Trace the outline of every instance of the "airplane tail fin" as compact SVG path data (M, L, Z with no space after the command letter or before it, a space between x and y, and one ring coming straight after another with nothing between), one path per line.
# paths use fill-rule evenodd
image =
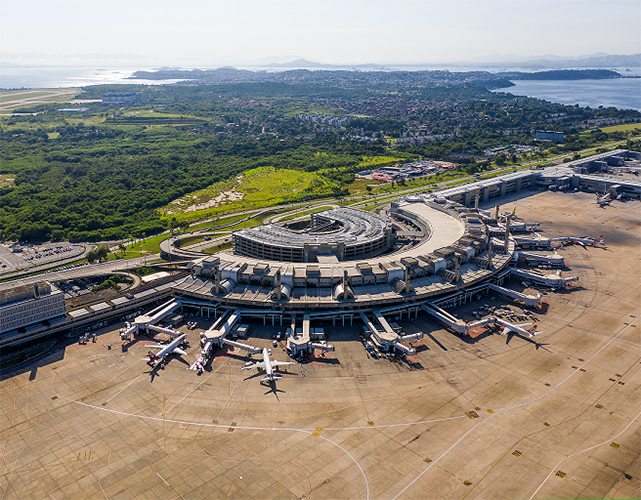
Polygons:
M539 333L538 331L537 333L537 326L535 323L532 328L527 331L533 336Z
M142 360L147 362L148 365L153 366L155 363L159 358L159 357L155 355L150 351L147 358L142 358Z

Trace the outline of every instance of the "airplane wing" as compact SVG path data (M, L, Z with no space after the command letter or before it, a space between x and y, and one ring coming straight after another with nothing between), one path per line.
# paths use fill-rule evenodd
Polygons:
M501 335L505 335L512 332L514 331L512 329L508 327L504 327L501 331Z
M163 345L146 345L143 347L154 349L161 349L167 346Z
M177 347L172 352L176 354L183 355L187 355L187 353L183 350Z
M505 335L514 332L515 330L508 326L504 326L502 330L501 331L501 335ZM513 325L520 328L522 328L531 324L532 323L525 323L521 324Z
M251 369L256 368L264 368L264 362L257 362L250 365L242 367L241 370ZM274 364L275 363L272 363L272 367Z
M280 366L290 365L294 365L297 363L293 362L284 362L275 360L271 362L273 367Z

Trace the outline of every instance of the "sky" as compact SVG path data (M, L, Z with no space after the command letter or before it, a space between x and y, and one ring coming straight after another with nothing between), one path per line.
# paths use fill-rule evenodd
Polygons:
M534 58L550 54L571 58L595 53L632 54L641 52L641 0L253 0L112 0L99 2L90 0L0 0L0 62L88 61L99 59L145 61L151 64L215 66L225 64L247 64L273 58L283 61L299 58L330 64L361 64L438 63L483 60L499 60L511 57Z

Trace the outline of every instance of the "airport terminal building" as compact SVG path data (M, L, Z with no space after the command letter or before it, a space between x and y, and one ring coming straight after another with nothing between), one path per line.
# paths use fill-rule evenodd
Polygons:
M218 318L227 314L257 318L273 324L290 323L293 331L301 319L308 330L311 321L351 322L359 319L367 323L373 314L384 332L394 337L383 319L385 314L416 314L422 309L462 333L465 327L437 307L466 301L492 287L501 287L507 278L518 271L514 266L518 240L499 220L497 209L493 215L478 209L478 202L495 205L506 195L542 189L601 191L608 189L620 197L641 198L640 181L594 174L604 165L630 168L633 153L617 150L599 156L544 169L522 170L437 191L408 195L390 204L388 215L383 216L354 208L336 208L312 215L309 229L297 230L282 225L268 224L233 232L233 249L209 255L180 248L173 239L167 248L174 259L187 261L188 274L115 299L73 310L65 315L63 294L53 285L45 284L28 290L21 286L0 296L0 330L2 345L19 343L59 331L69 331L112 317L120 318L149 305L173 298L207 316ZM559 287L570 281L553 273L541 274L530 279L544 286ZM392 226L412 228L411 241L398 244ZM53 321L62 320L51 327L28 332L29 325ZM535 298L498 290L525 303L536 303ZM371 332L376 325L367 324Z
M9 290L0 291L0 337L9 336L19 328L23 328L28 331L42 327L44 322L55 320L64 320L66 312L65 300L63 292L49 282L42 281L32 285L22 285Z

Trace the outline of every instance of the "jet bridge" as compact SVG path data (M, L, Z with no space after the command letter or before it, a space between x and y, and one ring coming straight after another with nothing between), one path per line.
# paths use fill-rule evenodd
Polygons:
M528 295L493 284L489 283L488 286L490 289L494 290L503 295L513 299L521 302L530 307L539 307L542 295L539 291L536 296Z
M133 324L127 323L126 329L121 329L120 336L123 341L129 339L130 335L143 331L153 330L168 334L173 337L177 337L181 334L174 330L156 326L157 323L180 307L182 307L181 301L172 299L147 313L136 317Z
M562 277L560 272L552 274L544 274L537 271L514 268L510 270L512 275L534 282L536 284L553 288L567 288L571 283L580 280L577 276Z
M412 355L416 354L416 350L400 343L404 341L416 340L422 338L423 334L419 333L403 336L399 336L392 328L384 317L380 310L373 310L372 312L383 329L381 332L369 319L364 312L359 313L361 318L371 333L371 339L376 345L380 346L383 351L388 351L392 349L397 349L408 355Z
M309 313L305 313L303 317L303 325L302 330L299 330L301 334L299 336L296 327L295 315L292 316L292 321L291 326L288 330L287 345L287 351L291 356L295 356L299 354L304 354L312 351L316 349L326 352L334 351L334 346L324 343L312 343L311 340L310 331L311 321Z
M148 329L150 325L154 325L173 312L178 308L182 307L182 303L180 301L172 299L166 303L154 309L148 313L136 317L134 321L139 331Z
M181 334L181 333L177 331L170 328L161 327L156 325L149 325L147 326L148 330L152 330L160 333L164 333L168 335L173 338L178 338Z
M225 339L226 335L231 332L233 328L240 319L240 311L237 309L233 311L229 310L224 312L207 331L201 332L200 337L200 341L202 348L201 354L194 364L189 369L197 370L205 364L214 352L214 347L220 348L225 345L241 348L257 354L260 350L249 345Z
M226 339L221 340L224 344L232 347L242 349L247 351L253 354L260 354L262 351L262 349L246 344Z
M454 331L459 334L465 334L467 331L467 326L465 322L456 318L446 311L432 303L424 303L420 307L426 312Z
M238 310L234 310L228 315L221 316L209 329L201 334L201 344L210 344L211 347L216 346L221 347L226 335L231 332L233 328L240 319L240 314Z
M534 265L542 265L561 268L564 267L565 263L564 257L557 254L551 255L547 255L539 254L528 252L519 251L514 253L514 257L517 261L520 257L521 258L525 259L529 264Z

